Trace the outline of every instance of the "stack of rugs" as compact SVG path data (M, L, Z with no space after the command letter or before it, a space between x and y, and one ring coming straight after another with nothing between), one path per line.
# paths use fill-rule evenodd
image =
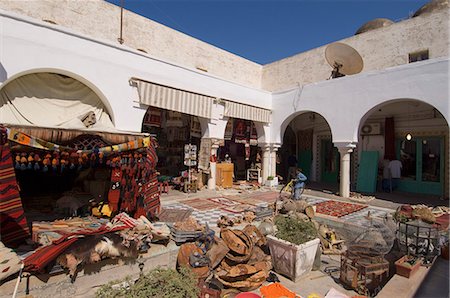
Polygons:
M107 219L101 219L93 217L88 217L82 218L78 217L74 217L74 218L62 220L58 220L51 222L32 222L32 239L35 243L39 243L40 245L45 246L52 244L54 241L58 240L64 236L68 234L78 233L84 231L96 231L102 226L108 223L110 221Z

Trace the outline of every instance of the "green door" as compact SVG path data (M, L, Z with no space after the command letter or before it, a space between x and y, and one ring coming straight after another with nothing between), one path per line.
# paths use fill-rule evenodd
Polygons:
M339 164L340 166L339 158L339 154L337 148L333 144L331 140L322 140L321 145L321 181L329 183L337 183L339 174Z
M427 194L442 195L444 190L444 137L421 137L409 140L401 139L397 139L397 157L402 163L401 181L398 189L402 191Z
M301 151L300 151L297 160L298 158L298 167L302 169L303 174L304 174L309 178L311 174L311 164L313 156L312 151L313 150L303 150Z

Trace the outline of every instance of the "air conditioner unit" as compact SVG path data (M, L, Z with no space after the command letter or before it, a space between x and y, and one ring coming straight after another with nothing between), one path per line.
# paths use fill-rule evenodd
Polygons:
M377 135L381 134L381 127L380 123L372 123L370 124L366 124L362 126L361 131L361 135Z

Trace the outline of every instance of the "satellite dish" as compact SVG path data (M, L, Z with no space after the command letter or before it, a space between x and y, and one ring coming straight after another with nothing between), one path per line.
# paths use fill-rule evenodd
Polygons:
M341 43L334 43L327 46L325 50L325 57L328 63L333 69L332 73L330 78L343 77L341 76L356 74L362 71L363 67L363 61L361 56L355 49L348 45Z

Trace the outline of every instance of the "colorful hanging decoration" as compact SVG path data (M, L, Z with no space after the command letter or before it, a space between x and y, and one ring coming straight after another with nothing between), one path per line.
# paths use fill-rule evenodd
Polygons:
M239 119L237 119L233 122L235 122L234 131L234 139L235 143L242 143L244 144L248 142L250 135L250 122L245 120Z
M234 123L233 118L229 118L225 130L224 136L224 140L231 140L233 135L233 133Z
M64 151L71 152L75 151L89 154L95 151L101 152L105 154L116 152L121 152L125 151L132 150L149 147L151 145L152 141L151 137L145 137L133 140L125 143L88 150L77 150L77 149L48 142L38 138L35 138L26 134L13 129L7 129L8 140L12 141L16 143L37 149L48 151Z
M256 146L258 143L258 136L255 123L252 120L251 122L250 121L251 125L250 141L250 145L252 146Z
M1 241L5 244L14 246L18 244L25 238L29 237L29 231L20 196L19 189L16 179L12 156L10 150L9 145L6 143L0 146L0 227Z
M144 125L152 127L161 127L162 117L162 110L158 108L154 107L149 107L146 114L145 114L143 122Z

